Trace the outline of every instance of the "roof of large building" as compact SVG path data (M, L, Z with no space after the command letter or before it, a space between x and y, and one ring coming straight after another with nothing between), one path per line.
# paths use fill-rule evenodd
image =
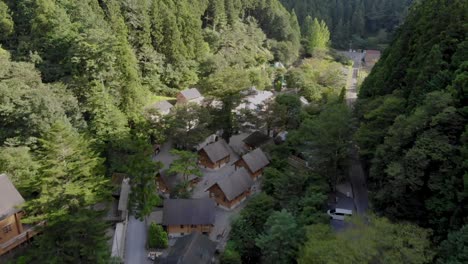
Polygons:
M173 106L172 104L165 100L157 102L154 104L153 103L153 107L159 110L160 111L166 111L170 110Z
M161 170L159 174L161 178L169 189L172 190L178 186L176 185L178 185L184 182L184 176L181 174L171 173L167 170ZM197 179L198 177L195 175L188 175L188 181L192 181Z
M264 144L270 140L270 137L258 131L255 131L243 140L243 142L249 146L256 148Z
M380 58L381 56L381 52L377 50L366 50L366 55L365 53L364 61L368 63L373 63L377 62Z
M219 139L219 140L213 143L206 145L202 150L207 154L209 158L213 163L223 159L230 155L229 147L227 143L222 139Z
M192 100L203 96L201 94L196 88L190 88L192 89L187 89L180 92L187 100Z
M4 217L12 214L17 211L17 207L24 203L25 201L21 195L10 180L5 174L1 174L0 177L0 219Z
M235 109L238 111L242 109L255 110L257 110L265 105L265 103L269 100L274 97L273 93L269 91L263 91L255 89L251 89L251 94L244 98L237 108Z
M214 201L208 198L203 199L168 199L164 200L163 217L163 225L167 226L178 225L210 225L214 224L215 220L215 205Z
M210 240L207 236L203 235L198 232L194 232L189 235L179 238L176 242L174 246L170 248L168 255L160 260L160 262L156 262L154 263L167 264L207 264L212 263L212 259L215 253L216 249L216 243Z
M213 184L207 189L209 189L215 185L218 185L225 195L227 199L231 201L243 193L251 188L254 182L245 168L240 168L229 175L222 177Z
M263 151L259 148L256 149L242 156L242 158L247 165L250 171L254 173L261 169L265 167L269 164L269 161L267 157Z

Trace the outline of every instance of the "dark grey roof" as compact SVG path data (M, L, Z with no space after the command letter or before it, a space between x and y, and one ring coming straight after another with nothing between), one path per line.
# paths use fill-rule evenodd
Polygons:
M17 207L25 202L21 195L10 180L5 174L1 174L0 177L0 219L1 219L14 213L17 211Z
M169 110L174 106L167 101L165 100L162 101L157 102L152 106L155 108L161 111L165 111Z
M195 88L190 88L192 89L187 89L180 92L187 100L192 100L198 98L202 96L199 91Z
M203 149L208 156L209 158L212 162L216 162L225 158L230 155L229 148L228 144L222 139L219 140L213 143L206 145Z
M215 202L208 198L203 199L168 199L164 200L163 217L163 225L167 226L176 225L210 225L214 224L215 220Z
M255 131L243 140L243 142L249 146L256 148L259 147L264 144L270 140L270 137L258 131Z
M167 257L161 259L159 263L162 264L210 264L216 250L216 243L210 240L208 237L197 232L194 232L189 235L179 238L176 242L174 246L170 248Z
M167 170L163 170L159 172L160 176L166 185L170 190L172 190L178 186L179 184L183 183L184 179L183 175L181 174L172 174ZM189 175L188 178L189 182L198 178L196 175Z
M265 167L269 164L269 161L267 157L263 151L259 148L256 149L242 156L243 161L244 160L248 167L251 172L254 173L261 169Z
M226 176L222 177L208 188L208 189L217 184L223 192L228 200L232 200L244 192L250 189L254 182L250 176L246 169L242 167L237 170L231 174Z

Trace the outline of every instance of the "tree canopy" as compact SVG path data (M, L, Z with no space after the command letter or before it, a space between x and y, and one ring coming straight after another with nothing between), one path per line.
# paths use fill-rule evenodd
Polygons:
M360 122L356 137L368 169L372 200L376 210L393 219L409 220L434 230L434 240L439 241L445 239L449 231L460 229L466 219L467 214L466 161L466 137L467 133L466 90L467 77L466 64L468 49L466 38L466 12L468 8L466 1L425 0L417 3L412 9L405 23L400 29L390 48L384 54L362 86L359 95L357 111Z

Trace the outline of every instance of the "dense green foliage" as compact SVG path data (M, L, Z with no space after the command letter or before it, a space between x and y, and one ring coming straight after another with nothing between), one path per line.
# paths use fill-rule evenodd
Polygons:
M429 235L428 231L410 224L394 224L383 218L372 217L365 220L360 218L352 219L353 227L339 233L333 233L330 227L321 224L317 225L313 225L308 228L307 240L301 250L298 260L298 264L331 263L375 263L390 264L407 263L418 264L429 263L432 259L432 252L430 246Z
M330 56L326 55L325 58L312 58L303 61L300 66L289 71L286 77L288 84L292 87L300 89L302 93L308 100L315 101L320 101L325 97L339 94L345 86L346 74L344 73L346 68L341 64L333 60Z
M447 240L443 241L440 245L438 250L439 254L436 263L440 264L445 263L451 263L455 264L464 263L468 262L468 226L464 225L462 228L449 234Z
M35 193L34 198L29 199L25 205L28 215L23 221L27 223L46 223L41 229L48 235L40 236L34 241L33 256L35 263L70 263L78 259L83 263L105 263L108 257L107 239L105 233L106 224L102 221L95 221L103 216L100 211L92 209L95 204L103 200L106 193L104 187L106 182L103 176L103 160L93 153L90 147L89 141L77 133L70 124L57 120L39 141L40 145L37 154L39 167L37 172L38 176L30 180L29 186Z
M468 113L467 102L468 60L467 23L468 5L467 1L425 0L416 4L388 50L363 84L359 94L358 113L361 122L356 138L368 169L373 205L377 211L393 219L405 219L434 230L434 240L438 242L446 238L448 232L461 228L468 218L467 157Z
M308 21L308 17L324 20L331 32L332 42L336 47L345 48L349 48L350 43L353 48L380 48L391 40L390 37L393 32L402 22L405 17L408 6L414 1L410 0L340 0L334 1L312 0L280 0L286 7L296 12L304 33L307 28Z
M148 234L148 247L153 249L156 248L167 248L168 246L168 237L162 226L155 223L151 223L149 227Z
M304 27L305 27L304 32L304 37L306 41L306 49L308 53L313 54L314 51L326 49L329 44L330 40L330 33L326 23L321 19L320 23L316 17L313 21L309 15L306 19Z

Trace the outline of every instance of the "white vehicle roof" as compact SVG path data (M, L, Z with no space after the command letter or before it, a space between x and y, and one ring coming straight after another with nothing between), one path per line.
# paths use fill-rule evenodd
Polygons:
M335 211L335 213L339 213L348 215L352 215L352 210L344 209L336 208Z

